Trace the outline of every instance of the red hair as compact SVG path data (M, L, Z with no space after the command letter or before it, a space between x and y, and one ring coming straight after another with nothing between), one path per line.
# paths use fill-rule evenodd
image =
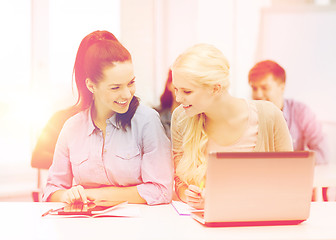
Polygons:
M267 76L267 75L271 74L275 77L274 78L281 82L285 83L286 81L286 74L284 69L277 63L273 61L269 60L265 60L265 61L258 62L249 72L248 78L250 83L251 82L257 81L263 78Z
M88 89L86 85L86 79L88 78L95 83L97 83L103 78L103 70L107 67L114 66L114 63L119 62L124 62L128 61L133 62L129 52L117 39L113 34L107 31L95 31L86 36L81 42L77 52L76 58L73 71L73 75L75 78L76 85L78 92L78 97L76 105L82 110L89 108L93 101L93 94ZM130 125L130 121L134 114L139 104L138 98L134 97L131 102L128 111L123 114L117 114L117 120L124 129L128 125Z
M169 89L169 85L172 84L172 72L169 68L169 70L166 82L165 89L163 93L160 98L161 108L160 110L169 109L170 109L174 101L174 97L172 93Z

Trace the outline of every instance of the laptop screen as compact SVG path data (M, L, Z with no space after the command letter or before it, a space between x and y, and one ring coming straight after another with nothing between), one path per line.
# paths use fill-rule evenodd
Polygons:
M209 222L236 221L269 221L280 220L307 219L309 214L312 191L314 168L314 152L304 151L302 152L217 152L209 154L207 174L206 179L205 214L205 221Z

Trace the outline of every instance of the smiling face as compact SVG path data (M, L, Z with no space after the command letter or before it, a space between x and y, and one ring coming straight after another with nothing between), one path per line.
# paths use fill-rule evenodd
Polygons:
M94 98L94 103L96 110L104 114L112 116L115 112L120 114L125 113L128 111L130 103L135 93L135 78L134 74L133 65L131 62L127 61L128 62L118 62L114 63L114 65L107 67L103 70L103 76L101 80L96 84L89 79L87 79L87 86L90 91L93 92Z
M206 87L200 86L193 84L190 80L186 80L183 74L178 74L173 72L173 85L175 89L176 101L182 105L187 115L191 117L198 114L205 112L210 108L213 102L213 95L210 87Z

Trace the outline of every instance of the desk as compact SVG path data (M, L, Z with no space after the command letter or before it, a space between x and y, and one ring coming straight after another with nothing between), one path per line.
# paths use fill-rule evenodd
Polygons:
M205 240L218 239L265 239L269 240L276 239L288 239L292 240L299 239L336 239L336 202L313 202L311 206L311 217L300 225L292 226L250 227L220 228L206 228L188 216L179 216L171 205L163 205L155 206L139 205L141 217L125 218L116 217L106 218L42 218L41 214L51 208L61 207L61 203L21 202L0 202L0 208L1 228L0 235L1 239L35 239L33 240L46 239L51 240L58 239L63 240L72 239L89 240L112 239L141 239L148 240L153 239L157 240L166 239L172 240L179 239Z

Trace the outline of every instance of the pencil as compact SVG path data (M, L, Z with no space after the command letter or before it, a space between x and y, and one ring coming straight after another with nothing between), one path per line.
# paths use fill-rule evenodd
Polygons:
M204 186L204 179L200 184L199 188L202 190L203 190Z

